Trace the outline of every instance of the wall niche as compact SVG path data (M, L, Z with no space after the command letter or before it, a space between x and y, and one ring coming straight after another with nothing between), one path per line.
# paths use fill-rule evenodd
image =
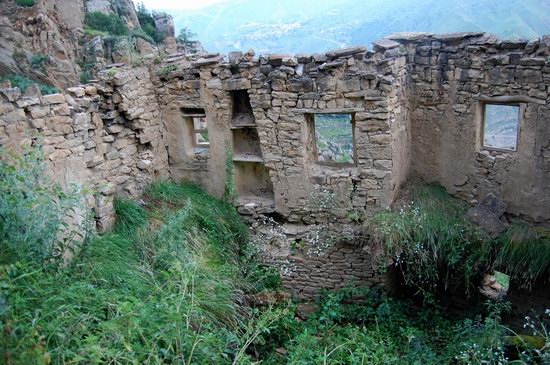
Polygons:
M272 204L274 197L273 188L269 174L269 170L265 167L261 149L259 136L256 127L255 120L247 90L232 90L230 92L232 103L232 117L231 124L234 166L235 166L234 176L236 191L240 205L248 203Z
M233 129L232 137L233 139L233 143L234 161L262 162L263 161L259 137L256 128L249 127L243 128Z
M241 204L252 203L261 203L266 202L271 203L274 198L273 189L268 169L262 163L242 161L235 161L234 166L235 170L234 180L235 178L235 186L240 205Z
M255 126L255 121L250 101L250 98L247 90L233 90L230 91L232 103L232 120L231 122L232 126L238 127Z

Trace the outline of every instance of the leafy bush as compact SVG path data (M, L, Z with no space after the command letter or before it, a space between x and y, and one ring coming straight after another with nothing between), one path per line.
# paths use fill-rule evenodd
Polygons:
M158 44L163 42L166 36L163 32L156 31L154 20L149 10L145 7L143 3L139 3L137 7L137 14L138 18L142 31L147 37L147 38L137 32L135 36L139 36L149 42Z
M42 70L43 72L45 68L44 64L48 59L48 55L44 54L36 54L32 56L31 61L31 65L33 69Z
M35 5L35 0L15 0L16 4L20 6L27 7L31 7Z
M438 289L457 288L465 288L466 292L478 285L480 276L490 265L491 247L488 243L488 237L465 219L465 213L468 207L465 203L450 196L442 187L433 185L416 185L411 188L412 202L398 210L386 210L377 214L367 222L367 228L371 238L372 245L382 247L383 265L387 264L384 257L391 257L402 269L406 283L426 293L432 293Z
M4 81L5 80L10 80L12 87L18 87L22 93L26 92L28 87L34 84L38 85L42 95L46 95L58 93L59 91L58 89L52 86L40 83L36 83L36 82L24 76L20 75L6 75L8 76L3 76L0 80Z
M64 192L59 185L53 183L47 178L41 152L39 147L26 147L19 153L0 148L0 215L0 264L14 263L21 260L41 264L55 260L57 264L66 250L71 248L72 238L76 232L70 230L66 219L77 206L77 196L75 191ZM59 238L63 232L65 238Z
M128 31L126 24L122 20L119 15L115 14L105 14L101 12L87 12L85 16L85 25L93 30L95 30L109 33L110 34L119 36L126 35Z

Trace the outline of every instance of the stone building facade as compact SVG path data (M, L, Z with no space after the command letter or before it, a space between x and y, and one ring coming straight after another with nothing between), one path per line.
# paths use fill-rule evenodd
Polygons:
M550 62L550 36L531 41L501 41L481 33L442 34L397 34L374 43L373 51L358 47L311 55L270 55L256 57L253 52L230 54L227 58L214 54L195 60L178 53L140 68L119 67L104 71L101 83L69 89L67 95L41 96L20 96L15 89L1 89L0 120L0 144L16 144L42 134L44 149L55 171L74 171L53 175L65 181L77 181L101 192L94 201L99 224L105 228L112 219L112 197L115 192L137 196L150 180L162 177L193 181L220 198L232 184L236 193L235 205L263 238L263 251L272 262L285 263L290 267L285 285L297 295L310 296L320 288L335 289L351 281L368 286L384 280L373 271L369 255L357 247L356 219L391 206L406 180L413 176L441 184L450 192L474 205L490 191L506 203L509 213L542 225L550 224ZM349 160L344 163L321 161L317 116L335 115L347 117L352 143ZM487 105L517 107L517 120L511 120L515 133L513 148L489 148L485 143ZM273 227L259 223L267 219L277 223L277 234L268 236ZM313 249L320 241L324 251Z

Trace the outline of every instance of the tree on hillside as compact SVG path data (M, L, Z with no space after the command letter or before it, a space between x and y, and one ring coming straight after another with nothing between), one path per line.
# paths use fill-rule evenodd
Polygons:
M165 38L165 34L156 30L154 21L153 17L151 13L145 6L143 2L140 2L137 6L137 16L141 27L146 34L154 40L156 44L163 42L164 38Z
M188 50L193 53L196 52L196 44L195 46L196 41L194 39L197 35L196 33L192 32L189 28L185 27L180 30L179 34L176 39L177 42L181 44Z

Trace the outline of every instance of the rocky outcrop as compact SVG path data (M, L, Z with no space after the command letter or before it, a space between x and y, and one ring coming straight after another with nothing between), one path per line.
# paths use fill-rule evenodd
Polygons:
M106 14L113 13L118 14L123 20L127 25L129 29L139 28L140 24L137 15L134 4L131 0L86 0L86 12L101 12Z
M37 2L35 6L29 8L17 6L12 0L6 0L0 4L0 74L22 74L37 81L52 85L61 89L76 85L80 82L82 72L93 75L104 66L111 63L135 63L137 57L159 52L158 48L141 38L111 37L104 39L100 37L91 38L85 36L83 29L86 12L95 11L118 14L132 31L140 26L133 0L42 0ZM162 48L168 53L176 52L173 20L169 15L162 13L155 13L155 24L166 36L165 44ZM40 64L33 63L33 56L41 58ZM79 64L86 64L86 69L82 70Z
M52 0L52 2L41 2L36 7L22 9L14 6L0 7L0 71L4 74L12 73L28 75L35 79L59 87L64 87L74 84L80 73L80 68L75 62L79 46L78 40L82 35L82 31L77 28L70 29L56 9L59 4L66 4L62 1ZM40 65L32 65L32 55L43 55L47 56ZM80 24L78 21L71 24Z

